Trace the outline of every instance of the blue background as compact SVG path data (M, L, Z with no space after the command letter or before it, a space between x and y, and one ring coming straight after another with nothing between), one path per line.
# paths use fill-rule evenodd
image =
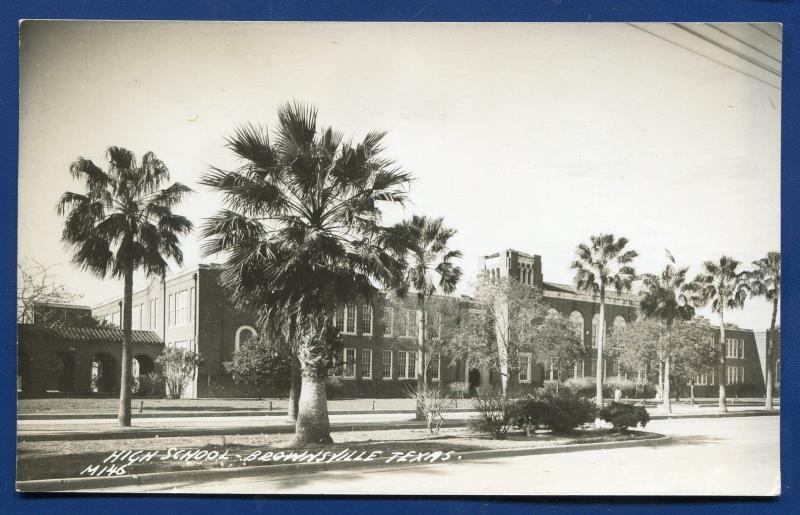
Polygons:
M547 0L532 2L505 0L485 1L468 0L387 2L383 1L238 1L69 1L8 0L0 3L0 62L3 72L0 78L0 148L4 157L0 181L0 205L5 223L0 224L1 250L0 273L0 329L5 341L0 347L0 402L6 415L0 423L0 472L1 476L0 513L145 513L159 509L163 513L238 513L249 511L316 513L329 510L345 513L394 513L429 512L441 515L452 513L517 513L543 510L560 513L600 510L614 513L665 512L705 512L716 509L727 513L800 512L798 488L797 381L796 366L799 354L794 342L798 333L797 257L794 252L799 217L795 207L800 187L798 125L798 67L798 2L761 0L577 1ZM715 21L779 21L784 23L782 143L782 229L784 280L782 306L782 412L781 423L783 495L776 500L692 498L688 499L552 498L338 498L151 496L20 495L14 491L15 455L15 320L18 121L18 20L24 18L124 19L430 21ZM708 477L710 485L725 478ZM702 216L702 206L694 206Z

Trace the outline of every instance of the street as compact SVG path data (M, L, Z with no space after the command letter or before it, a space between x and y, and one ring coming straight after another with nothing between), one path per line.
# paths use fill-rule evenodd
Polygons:
M779 458L779 416L761 416L755 417L654 420L646 429L670 436L668 441L648 446L574 452L434 464L406 468L354 469L263 478L240 478L220 479L203 482L193 479L185 483L136 488L136 491L150 491L191 493L304 494L352 494L563 495L777 495L780 491Z

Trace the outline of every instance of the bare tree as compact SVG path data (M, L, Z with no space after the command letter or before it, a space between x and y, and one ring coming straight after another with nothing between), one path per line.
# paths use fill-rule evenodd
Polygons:
M79 296L67 290L66 286L51 273L52 266L46 266L34 259L26 259L17 265L17 323L34 323L36 307L45 304L63 304L75 301ZM59 321L52 318L57 318L57 311L43 312L46 320L37 320L49 325Z

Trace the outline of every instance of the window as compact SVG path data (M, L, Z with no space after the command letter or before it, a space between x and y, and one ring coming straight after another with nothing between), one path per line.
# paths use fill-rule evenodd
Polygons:
M365 379L372 379L372 349L362 349L361 354L361 377Z
M575 328L576 334L579 337L582 344L584 343L584 320L583 316L580 312L574 311L569 315L569 320Z
M175 327L175 303L174 294L170 294L168 298L168 327Z
M591 372L589 376L596 377L597 373L597 360L595 359L591 359L590 372Z
M159 299L155 298L150 300L149 319L149 329L152 331L158 331L158 313Z
M131 324L132 330L142 330L142 318L143 304L140 304L132 307L132 322Z
M383 311L383 318L384 336L391 336L393 332L394 310L389 306L384 306Z
M582 361L577 361L573 366L573 377L578 378L584 377L584 362Z
M439 354L434 354L431 356L430 367L431 370L430 377L432 381L440 381L441 365L441 360Z
M426 332L427 338L434 340L438 339L441 334L442 314L437 314L429 318L427 311L424 315L425 317Z
M344 348L343 373L343 378L355 378L355 368L356 352L354 348Z
M347 304L338 309L334 317L334 325L342 334L355 334L356 328L356 306L354 305Z
M741 339L726 338L726 358L743 358L744 341Z
M399 311L398 332L398 336L404 338L413 337L416 332L416 312L412 309L402 309Z
M235 338L234 347L235 351L238 351L244 343L257 336L257 332L252 326L243 325L238 328L235 334Z
M372 335L372 327L373 319L372 308L370 305L364 304L362 307L362 324L361 330L362 334L367 335Z
M594 314L592 321L592 348L597 348L598 342L598 337L600 318L599 314Z
M398 351L398 379L416 379L416 355L414 352L402 351Z
M744 340L739 338L738 343L738 358L740 359L744 359Z
M611 360L612 376L616 376L619 377L620 375L620 370L619 361L617 360Z
M709 373L703 373L695 375L693 380L696 386L697 385L705 385L709 384L708 381L709 377Z
M532 355L529 353L520 353L519 360L519 382L523 383L527 383L531 382Z
M196 302L195 287L191 287L189 291L189 305L188 322L192 323L195 319Z
M622 330L626 327L627 323L624 317L620 316L616 316L613 322L613 329L616 331Z
M189 290L182 290L176 294L175 303L175 325L180 326L188 324L191 320L190 299Z
M744 367L730 366L726 366L726 384L744 384Z
M385 379L392 379L393 358L393 354L391 350L384 350L382 354L383 358L382 365L383 365L382 378Z

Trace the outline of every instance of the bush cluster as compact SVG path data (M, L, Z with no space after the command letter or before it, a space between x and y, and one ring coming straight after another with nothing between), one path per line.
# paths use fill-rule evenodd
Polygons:
M625 431L632 427L638 427L640 424L643 429L650 420L649 414L643 406L636 406L623 403L613 402L599 411L599 417L611 424L616 431Z
M563 390L557 394L552 389L540 389L534 394L519 401L516 406L514 423L516 427L523 429L529 434L540 428L548 428L555 433L565 433L594 420L596 412L594 405L589 401L572 393L568 390Z
M490 388L479 388L476 392L474 405L479 414L479 418L468 420L468 427L474 431L491 434L496 439L504 439L514 420L517 410L518 401L512 397L504 396L497 390Z
M606 378L603 388L605 398L613 398L615 389L618 388L622 391L622 396L628 398L651 398L655 396L656 390L654 385L629 379L614 376ZM596 391L596 378L591 376L587 376L579 378L573 378L566 380L563 384L564 387L574 394L582 397L589 398L595 397Z

